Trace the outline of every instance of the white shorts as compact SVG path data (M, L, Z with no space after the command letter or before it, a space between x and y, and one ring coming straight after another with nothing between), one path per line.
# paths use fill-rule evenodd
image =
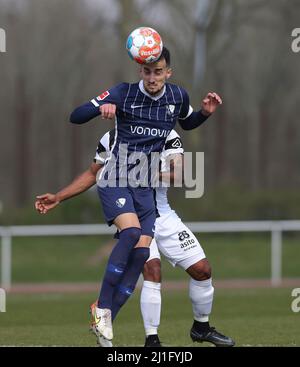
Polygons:
M175 212L168 214L158 218L155 223L155 235L150 246L150 255L148 261L156 258L160 259L159 250L173 266L180 266L185 270L197 262L206 257L204 252L200 244L195 236L176 214Z

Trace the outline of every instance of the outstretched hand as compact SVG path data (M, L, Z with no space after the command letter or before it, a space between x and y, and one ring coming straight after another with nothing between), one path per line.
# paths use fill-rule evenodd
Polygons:
M114 119L116 115L116 106L117 105L108 103L106 104L101 105L99 109L100 109L102 119Z
M201 112L205 115L210 115L210 114L214 113L217 107L222 104L222 100L218 94L214 92L209 92L203 100L201 106Z
M60 202L55 194L47 193L46 194L40 195L36 197L37 199L35 203L35 209L41 214L45 214L50 210L56 207Z

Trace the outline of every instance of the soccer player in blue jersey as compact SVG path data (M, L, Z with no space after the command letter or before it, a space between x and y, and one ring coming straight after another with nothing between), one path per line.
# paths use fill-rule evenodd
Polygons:
M200 111L194 112L189 103L188 93L181 87L167 83L172 73L170 66L170 53L165 47L160 58L156 63L142 65L140 72L142 80L135 84L122 83L94 98L89 102L75 109L71 115L71 123L82 124L100 115L104 118L111 118L115 115L115 125L116 133L110 155L106 161L98 183L98 192L106 219L109 225L115 224L119 232L119 240L111 253L103 280L95 316L96 332L110 342L113 337L111 317L112 313L116 313L132 293L139 276L149 255L149 247L155 230L154 225L156 217L156 213L153 189L150 184L151 170L151 153L161 153L166 139L178 120L183 129L189 130L200 126L216 109L218 105L222 103L221 98L215 93L210 93L203 99ZM135 176L135 168L139 168L140 162L139 156L143 158L143 166L146 162L148 177L147 186L143 177ZM126 146L126 156L120 154L121 149Z

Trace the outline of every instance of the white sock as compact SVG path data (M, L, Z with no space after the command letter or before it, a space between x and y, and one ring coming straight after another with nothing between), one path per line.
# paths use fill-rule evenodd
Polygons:
M204 322L208 322L210 313L211 313L213 300L214 288L212 285L212 278L202 281L197 281L193 279L190 279L189 290L189 295L192 303L194 318L197 321Z
M161 307L161 293L160 291L161 287L161 283L159 283L148 281L144 281L141 293L140 300L140 304L146 336L151 335L157 334L157 331L160 323Z

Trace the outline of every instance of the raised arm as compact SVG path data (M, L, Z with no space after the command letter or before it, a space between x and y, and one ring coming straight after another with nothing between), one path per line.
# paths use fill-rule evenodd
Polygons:
M123 106L124 100L126 97L129 86L128 83L122 83L108 90L93 98L88 102L78 107L71 113L70 118L70 122L76 124L83 124L100 115L104 119L113 119L115 116L117 110L117 106Z
M70 122L76 124L81 124L85 123L94 118L100 115L100 111L99 107L97 107L90 102L88 102L78 107L71 113L70 118Z
M88 102L76 108L72 113L70 117L70 122L76 124L81 124L85 123L94 118L100 115L102 119L113 119L115 118L116 110L116 105L114 104L106 103L108 104L101 105L96 107L92 102Z
M222 104L222 100L218 94L214 92L210 92L212 93L208 93L202 101L200 111L194 113L191 107L186 117L180 118L178 120L181 127L185 130L191 130L196 128L203 124L207 120L210 115L214 113L217 107Z

